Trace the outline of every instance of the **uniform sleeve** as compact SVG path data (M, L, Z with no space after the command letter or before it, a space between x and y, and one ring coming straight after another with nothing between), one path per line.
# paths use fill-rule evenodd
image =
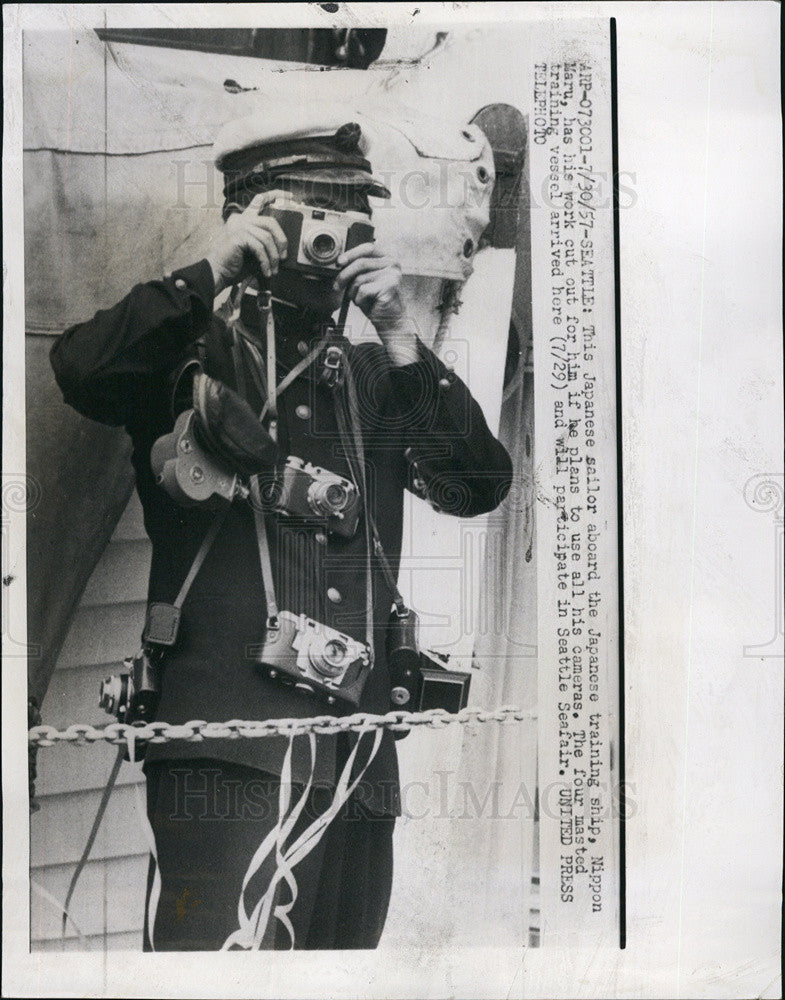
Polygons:
M50 355L55 377L66 402L87 417L111 425L128 424L133 418L133 411L146 381L155 382L175 367L186 348L202 334L212 321L214 282L209 262L203 261L174 272L165 279L137 285L115 307L97 312L92 319L67 329L54 343Z
M490 512L498 506L508 493L512 478L512 464L506 449L491 433L481 409L463 381L418 340L418 357L416 361L389 371L410 474L409 489L426 499L437 509L462 517L471 517Z

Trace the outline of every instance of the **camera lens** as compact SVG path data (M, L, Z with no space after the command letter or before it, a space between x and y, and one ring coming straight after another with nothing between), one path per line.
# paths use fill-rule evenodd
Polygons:
M129 695L129 674L121 674L108 677L100 683L99 707L109 714L118 715L123 712L127 706Z
M321 229L310 234L304 241L304 248L307 255L313 262L322 265L332 264L340 254L341 247L335 234L328 230Z
M308 502L314 512L319 515L332 516L339 514L347 505L350 496L345 486L338 482L317 482L311 484L308 493Z
M314 668L322 674L329 677L335 677L341 674L345 668L345 662L348 651L347 646L340 639L332 638L327 641L321 649L317 644L313 645L309 651L309 657Z
M313 241L313 249L315 254L320 257L328 257L334 253L336 246L334 238L330 235L326 233L320 233Z
M400 706L404 705L409 702L411 695L410 691L406 688L402 686L396 686L391 689L391 700L393 704Z
M327 643L323 654L326 661L333 665L338 666L342 664L347 652L346 646L339 640L333 639Z
M328 485L325 491L325 503L334 511L341 511L346 504L348 499L347 491L343 485L335 483Z

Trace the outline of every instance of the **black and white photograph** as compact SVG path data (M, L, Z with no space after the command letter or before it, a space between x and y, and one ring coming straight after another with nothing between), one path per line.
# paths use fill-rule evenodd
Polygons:
M782 681L781 264L781 129L776 4L707 3L7 5L4 11L3 649L4 995L358 997L781 996Z
M104 742L37 751L31 842L31 947L217 951L223 949L368 949L424 934L405 914L427 907L435 875L453 886L430 918L431 931L476 940L475 912L460 913L460 900L486 882L486 940L535 938L536 649L530 240L525 79L512 73L515 49L495 27L456 32L310 29L107 29L24 36L28 375L28 471L48 498L28 521L28 637L39 637L40 657L30 657L30 705L46 727L84 723L101 730ZM491 892L492 855L512 849L511 836L529 864ZM494 73L463 79L466 61L500 62ZM130 749L115 724L143 726ZM61 132L69 79L73 123Z

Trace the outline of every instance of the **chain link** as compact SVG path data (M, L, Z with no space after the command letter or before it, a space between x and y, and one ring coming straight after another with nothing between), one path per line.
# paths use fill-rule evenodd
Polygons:
M440 730L451 724L490 723L508 724L536 719L536 713L511 706L504 706L494 710L471 707L452 714L442 709L432 709L416 713L400 710L391 711L383 715L360 713L339 717L323 715L311 718L289 718L263 721L234 719L223 723L194 720L178 725L162 722L153 722L143 725L112 723L101 728L85 724L74 724L62 730L46 725L34 726L28 732L29 745L37 747L46 747L64 743L83 745L104 741L117 745L125 743L130 739L161 743L177 740L200 742L206 739L238 739L301 735L311 732L321 735L384 729L402 733L421 726Z

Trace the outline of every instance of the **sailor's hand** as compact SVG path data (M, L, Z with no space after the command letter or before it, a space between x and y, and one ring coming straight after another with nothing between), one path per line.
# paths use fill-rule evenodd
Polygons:
M244 211L232 214L214 239L207 257L213 273L216 295L225 288L244 278L253 274L257 265L266 279L277 273L281 260L287 255L287 240L282 228L273 217L259 214L280 192L268 191L256 195Z
M408 323L402 292L402 272L398 262L386 254L377 244L365 243L345 252L338 258L337 263L341 269L334 282L335 289L346 292L372 323L395 364L405 364L416 359L416 338Z

